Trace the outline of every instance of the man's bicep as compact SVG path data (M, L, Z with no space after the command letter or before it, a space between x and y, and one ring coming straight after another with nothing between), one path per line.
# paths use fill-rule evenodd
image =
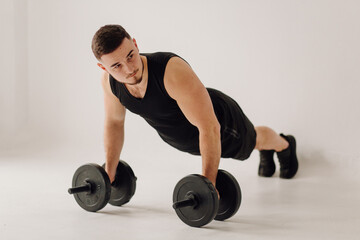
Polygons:
M219 124L215 115L211 99L206 88L199 79L187 63L180 59L174 59L170 64L168 69L165 71L168 71L166 76L168 77L165 81L165 86L170 96L176 100L180 108L188 120L199 129L211 127Z
M211 128L215 126L218 127L219 125L218 121L214 112L213 106L209 95L205 87L201 85L195 86L193 88L177 100L179 107L190 122L201 130L202 129L207 129Z
M104 93L104 100L105 116L105 120L107 121L124 122L125 118L126 109L125 108L120 102L118 98L113 94L110 87L109 78L109 74L105 72L104 73L102 77L102 85Z

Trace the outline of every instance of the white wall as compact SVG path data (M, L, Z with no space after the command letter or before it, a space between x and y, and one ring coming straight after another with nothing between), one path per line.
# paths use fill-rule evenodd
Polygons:
M28 82L27 75L27 21L27 4L25 0L1 0L0 19L1 38L0 51L1 55L0 62L0 142L0 149L7 148L20 132L24 131L27 120Z
M30 128L35 130L34 140L52 143L63 140L80 144L89 143L102 146L103 102L99 78L100 74L90 48L91 37L100 26L111 23L122 24L137 41L141 52L172 51L184 57L191 65L206 86L217 88L235 98L255 125L268 125L280 132L295 134L299 143L299 154L308 161L326 159L336 163L354 163L360 160L359 142L360 129L358 125L360 117L359 103L360 77L359 67L360 57L360 2L355 0L335 1L324 0L298 1L279 0L271 1L207 1L168 1L164 0L144 1L99 1L79 0L75 1L33 0L28 2L28 46L29 60L28 83ZM139 141L147 148L162 150L165 146L144 121L129 113L127 119L125 152L131 156L132 144ZM1 94L7 97L15 92L9 81L10 92L3 90L3 79ZM11 63L4 76L14 78ZM6 31L13 34L11 24L6 26ZM7 107L1 106L1 112L12 111ZM3 49L8 52L14 47L9 39L10 48ZM2 119L1 130L8 123ZM9 101L10 106L16 103ZM139 132L145 133L139 137Z
M3 7L0 10L0 25L3 33L1 38L2 40L0 46L2 56L0 59L0 63L1 69L0 73L1 78L0 85L0 106L1 114L0 116L1 136L7 135L9 130L15 128L11 122L14 117L14 114L10 106L14 106L14 58L12 54L14 47L13 43L14 39L13 5L12 5L10 0L2 3Z

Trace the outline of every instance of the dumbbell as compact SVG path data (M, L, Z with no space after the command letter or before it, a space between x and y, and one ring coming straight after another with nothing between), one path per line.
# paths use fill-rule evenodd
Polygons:
M229 172L220 169L218 172L216 182L216 187L219 192L220 200L219 199L215 188L211 181L202 175L194 174L189 175L181 179L175 186L173 194L173 206L179 218L186 224L193 227L200 227L210 223L213 219L222 221L231 217L238 211L241 203L241 190L237 181Z
M87 211L95 212L105 207L108 202L112 205L116 206L120 206L128 202L134 194L136 189L136 178L130 166L125 161L119 160L114 181L111 185L109 177L105 170L104 171L105 163L102 167L96 164L85 164L77 169L73 176L72 183L72 188L68 189L69 194L73 194L75 199L79 206Z

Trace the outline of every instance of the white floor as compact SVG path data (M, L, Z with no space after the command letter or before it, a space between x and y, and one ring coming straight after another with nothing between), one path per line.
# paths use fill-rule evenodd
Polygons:
M348 168L340 169L325 161L302 158L300 162L300 169L296 178L289 180L280 179L277 171L274 177L268 179L257 177L258 156L255 152L248 161L242 162L228 159L222 160L221 167L231 172L237 179L242 189L243 197L242 205L235 216L224 222L213 221L203 228L191 228L180 221L172 208L172 191L178 180L187 174L200 172L200 160L183 154L172 156L172 151L167 148L164 152L155 152L149 157L149 152L137 153L134 159L126 160L132 167L138 179L136 193L131 202L122 207L107 206L97 213L89 213L80 208L66 190L70 187L72 175L78 166L92 161L102 164L103 155L100 148L65 146L51 147L31 147L20 149L10 149L0 152L0 185L1 189L0 208L0 240L20 239L128 239L237 239L360 239L360 199L359 186L360 180L355 169Z

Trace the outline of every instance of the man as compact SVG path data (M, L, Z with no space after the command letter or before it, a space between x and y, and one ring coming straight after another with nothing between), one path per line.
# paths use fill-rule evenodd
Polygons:
M276 152L280 162L280 178L291 178L296 174L298 167L295 138L290 135L279 135L267 127L254 127L234 100L216 89L205 88L187 62L175 54L167 53L140 54L136 41L119 25L107 25L100 28L93 37L92 46L93 53L99 62L98 66L103 69L102 84L104 92L105 110L105 134L106 170L112 183L115 177L116 168L124 142L124 134L125 108L143 117L158 133L163 140L172 146L182 151L202 156L202 175L206 177L215 185L220 158L232 158L240 160L246 160L254 149L260 150L260 162L258 175L271 178L275 171L275 164L272 155Z

